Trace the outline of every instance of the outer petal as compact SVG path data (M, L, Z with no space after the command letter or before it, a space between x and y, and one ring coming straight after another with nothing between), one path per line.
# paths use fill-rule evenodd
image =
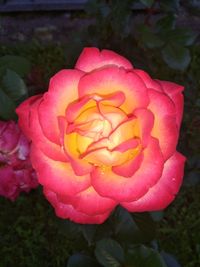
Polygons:
M185 159L180 153L177 152L165 163L163 173L157 184L150 188L148 192L141 198L136 201L130 203L126 202L120 204L127 209L132 212L142 212L147 211L160 210L166 208L172 201L179 190L182 181L184 169L184 165Z
M126 69L132 69L133 67L132 65L127 59L120 55L112 51L108 50L102 50L100 53L99 49L92 47L94 48L84 48L76 63L75 68L79 69L85 72L89 72L95 69L103 67L109 65L115 65L119 67L123 67Z
M174 152L176 149L176 147L178 139L178 130L176 122L176 118L175 107L172 101L165 95L157 92L153 90L149 90L150 102L149 106L147 107L150 109L154 115L154 126L152 132L152 136L156 137L159 141L160 147L163 154L165 160L169 158Z
M95 189L101 196L108 197L120 202L125 201L131 201L136 200L144 195L149 189L151 187L157 182L161 175L163 170L163 164L164 164L162 155L160 150L159 145L157 140L152 138L149 143L149 145L144 151L144 159L139 169L132 177L128 178L123 177L119 176L111 171L110 168L96 168L94 172L91 173L92 179L92 184Z
M162 87L158 81L153 79L149 76L149 74L142 70L138 69L134 69L133 71L142 79L145 84L147 88L150 88L155 90L159 92L163 92L163 88Z
M58 161L55 161L49 158L40 151L36 146L32 145L31 156L32 163L37 173L39 182L44 186L57 193L62 194L73 195L89 187L90 185L90 175L80 176L75 175L70 164Z
M94 93L102 95L106 95L121 91L125 94L125 100L121 107L122 110L130 114L135 108L142 108L148 106L149 100L147 93L147 89L140 77L132 72L126 72L123 68L113 67L108 67L106 68L97 70L90 73L81 78L79 84L78 88L79 92L79 96L82 97L88 94L94 94Z
M61 161L67 161L67 157L66 155L60 146L50 141L44 135L39 122L38 115L38 106L40 105L41 99L39 101L35 101L30 108L30 128L29 126L30 133L33 143L37 145L43 153L49 157L54 160Z
M71 205L68 205L63 203L58 200L57 196L54 192L44 188L44 193L49 202L52 204L55 209L56 215L64 219L69 219L77 223L84 224L100 224L104 222L108 217L109 216L111 211L106 212L103 214L91 216L88 215L78 211Z
M77 89L79 80L83 73L83 72L76 70L62 70L55 75L50 81L49 90L43 97L43 101L40 105L39 110L39 118L42 129L46 137L51 141L57 144L60 144L59 130L58 121L58 116L65 116L65 112L67 105L78 98L78 93Z
M90 187L85 190L81 192L76 195L71 197L71 200L67 195L67 198L65 194L64 196L58 195L58 199L62 202L66 204L70 204L78 211L88 215L92 216L105 213L106 212L111 211L115 207L117 203L111 199L102 197L95 191L93 187Z
M176 111L176 119L178 127L179 129L181 123L183 112L183 106L184 102L183 100L183 96L181 92L183 91L184 87L174 83L166 81L158 81L160 80L156 81L161 85L164 91L171 99L174 102Z
M19 118L18 123L20 127L26 136L29 140L31 139L30 124L30 108L35 102L39 102L42 97L42 95L37 95L29 98L20 104L16 109L16 113L18 114Z

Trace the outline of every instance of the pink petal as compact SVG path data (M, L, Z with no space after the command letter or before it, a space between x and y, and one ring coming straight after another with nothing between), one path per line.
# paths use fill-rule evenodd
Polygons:
M142 70L138 69L134 69L133 71L142 79L148 89L153 89L159 92L163 92L162 86L160 85L158 81L151 78L149 74Z
M75 68L79 69L85 72L89 72L95 69L96 69L109 65L115 65L119 67L123 67L126 69L132 69L133 67L132 65L127 59L120 55L114 52L109 50L105 50L99 51L99 49L92 47L91 48L87 47L89 48L84 48L76 63Z
M30 109L31 105L35 103L36 102L40 101L40 100L42 97L42 95L37 95L29 98L23 102L16 108L16 112L19 118L18 121L18 123L20 127L26 136L29 140L31 139L30 126Z
M84 73L80 71L76 70L62 70L55 75L51 78L48 92L43 95L43 101L40 105L38 110L39 112L39 118L42 129L46 137L51 141L57 144L60 144L59 128L58 123L58 116L65 116L65 111L69 103L73 101L78 99L78 93L77 89L79 80Z
M166 161L164 167L162 176L154 186L150 188L148 192L144 196L137 200L129 203L127 202L122 202L121 205L127 209L132 212L142 212L147 211L160 210L165 208L172 202L180 188L182 181L183 176L184 168L185 157L176 151L173 156Z
M93 187L90 187L85 190L71 197L71 199L69 199L68 195L67 197L59 195L58 194L58 199L62 202L66 204L70 204L78 211L87 215L92 216L105 213L106 212L113 210L116 205L116 202L111 199L102 197L95 191Z
M96 70L89 74L84 76L80 79L79 86L78 91L79 89L79 96L82 97L88 94L95 94L106 95L121 91L125 94L125 102L121 105L121 109L127 113L131 112L136 108L142 108L148 106L149 100L147 93L147 89L140 77L132 72L128 72L121 68L113 67L106 67L108 68L100 69Z
M137 155L137 156L130 160L126 162L121 165L115 166L112 167L112 171L116 174L120 176L129 177L133 176L135 172L139 169L143 160L143 153L141 153Z
M111 171L110 168L105 167L99 168L97 167L91 174L92 179L91 181L94 188L101 196L108 197L120 202L123 201L131 201L136 200L141 197L157 182L161 175L163 170L163 163L164 165L162 154L160 150L158 142L155 138L150 139L149 144L145 150L144 148L144 158L141 164L139 169L135 172L133 176L129 178L123 177L116 174Z
M162 87L164 91L171 99L174 102L176 111L176 119L178 127L179 129L181 123L183 112L183 103L184 105L183 96L181 92L184 90L184 87L174 83L166 81L159 81L158 79L158 82Z
M148 107L151 110L154 115L154 124L152 132L152 136L153 136L159 140L160 147L163 154L165 160L169 158L174 152L176 149L176 147L178 139L178 130L176 122L176 118L175 107L173 103L170 98L153 90L150 90L149 93L150 99L150 103Z
M111 212L111 211L106 212L103 214L91 216L88 215L78 211L71 205L68 205L63 203L58 200L57 196L54 192L44 188L44 193L49 202L52 204L55 209L56 215L64 219L69 219L77 223L84 224L100 224L104 222L109 216Z
M32 145L31 154L32 165L35 169L37 173L38 179L41 184L59 194L65 194L72 195L77 193L89 187L90 185L90 175L80 176L75 175L70 164L65 162L55 161L49 158L43 153L34 145Z
M153 113L149 110L145 109L136 109L133 114L137 118L138 122L139 133L139 137L141 140L142 146L145 147L147 146L151 133L151 131L153 127L154 121L154 117Z

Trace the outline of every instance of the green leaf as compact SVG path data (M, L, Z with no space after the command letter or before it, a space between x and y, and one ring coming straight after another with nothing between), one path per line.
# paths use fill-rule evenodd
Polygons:
M177 261L174 256L170 254L163 251L162 250L161 254L167 266L168 267L181 267L181 266Z
M12 70L16 72L16 73L22 77L26 75L30 72L31 66L30 62L25 58L24 57L8 55L6 55L1 57L0 58L0 72L3 69L7 69L7 68Z
M140 246L139 246L129 250L125 256L126 257L126 261L125 262L127 267L133 267L131 266L138 267L168 267L161 256L157 251L143 245L142 245Z
M2 82L2 86L4 90L4 91L10 98L14 100L14 101L19 99L23 96L28 94L26 86L24 82L17 73L11 70L7 69L5 74L3 77Z
M156 22L156 28L164 34L166 33L164 32L174 29L175 23L175 14L173 13L168 14L170 15L166 15L160 19Z
M164 47L161 52L164 60L172 69L183 71L187 68L191 60L190 52L189 49L174 43L170 43Z
M161 221L164 216L164 212L162 211L152 211L154 212L150 212L150 214L154 221L157 222Z
M101 264L105 267L120 267L121 265L124 261L124 253L122 248L119 243L118 244L115 240L109 239L103 239L99 241L98 241L96 246L95 253L96 257L100 264Z
M140 0L141 3L148 7L151 7L154 2L154 0Z
M77 253L77 254L72 255L69 259L68 262L67 267L98 267L98 263L95 260L88 256Z
M148 242L152 240L155 236L155 224L153 220L149 214L147 213L136 213L131 215L129 212L121 207L118 207L114 215L114 226L116 237L121 241L128 243L135 243Z
M170 43L174 43L179 44L185 46L189 46L193 44L198 35L198 34L194 32L189 29L182 28L178 28L168 32L167 35L166 37L165 35L166 40L170 42Z
M164 42L160 39L156 33L152 32L150 28L146 26L142 25L139 28L139 32L142 40L145 46L151 49L152 48L156 48L160 47L164 45Z
M0 117L3 119L8 120L12 119L16 119L15 108L15 104L13 100L9 98L5 92L0 88Z

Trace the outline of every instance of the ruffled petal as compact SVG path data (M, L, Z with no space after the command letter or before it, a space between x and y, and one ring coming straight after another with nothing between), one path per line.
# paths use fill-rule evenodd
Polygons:
M160 150L158 142L156 139L152 138L149 142L149 144L145 150L144 148L144 158L139 168L132 177L128 178L123 177L116 174L112 172L110 168L102 167L104 168L96 168L91 174L91 183L94 188L101 196L108 197L120 202L125 201L131 201L136 200L144 195L158 180L162 174L163 168L164 163L162 154Z
M160 80L156 81L161 85L164 91L171 99L175 105L176 113L176 119L178 128L180 128L181 120L182 120L183 110L184 101L183 98L183 94L181 93L184 89L184 87L179 85L172 82L166 81L158 81Z
M102 197L95 191L93 187L90 187L85 190L75 195L70 198L68 196L64 195L65 196L58 195L58 199L62 202L66 204L70 204L78 211L88 215L91 216L102 214L111 210L115 207L117 203L111 199Z
M134 174L139 168L143 160L143 153L141 153L137 155L137 156L130 160L126 162L121 165L115 166L112 167L112 171L116 174L120 176L129 177L133 176Z
M119 67L123 67L126 69L132 69L133 67L132 65L127 59L120 55L114 52L109 50L105 50L99 51L99 49L92 47L91 48L87 47L89 48L84 48L76 63L75 68L79 69L85 72L89 72L95 69L96 69L109 65L115 65Z
M185 157L176 151L175 154L165 162L162 176L154 186L150 188L148 192L142 197L136 201L130 202L124 202L120 204L127 209L132 212L143 212L147 211L160 210L166 208L173 200L179 189L182 182L184 167Z
M158 81L151 78L149 74L142 70L138 69L134 69L133 71L142 79L146 86L146 87L150 89L150 88L155 90L159 92L163 92L162 86L160 85Z
M84 73L80 71L76 70L62 70L55 75L51 78L48 92L44 94L43 98L43 102L39 105L39 118L42 129L46 137L51 141L57 144L60 144L60 139L58 121L58 116L65 116L65 112L67 107L69 103L78 99L78 93L77 89L80 78Z
M59 194L64 194L73 195L89 187L90 185L90 175L80 176L75 175L70 164L65 162L55 161L49 158L43 153L34 145L32 145L31 154L31 158L32 164L35 169L37 173L39 182L44 186L55 192Z
M89 94L95 94L105 95L112 94L116 92L121 91L125 94L125 102L121 105L121 109L127 113L131 113L135 108L142 108L147 106L149 102L148 94L147 93L147 89L140 77L132 72L126 72L123 68L111 67L106 68L97 70L90 73L81 78L79 84L79 96L82 97Z
M48 200L53 206L55 209L56 215L64 219L69 219L77 223L84 224L100 224L104 222L109 216L111 212L111 211L106 212L103 214L91 216L88 215L80 212L75 209L72 205L68 205L63 203L58 200L57 196L54 192L44 188L44 194Z
M178 128L176 122L176 118L175 107L173 103L170 98L153 90L149 90L150 102L149 106L148 107L152 112L154 115L154 124L151 135L153 136L159 140L160 147L163 154L165 160L169 158L174 152L176 149L176 147L178 139Z
M30 128L29 126L30 133L32 140L33 143L38 146L43 153L47 156L54 160L58 161L62 161L66 162L67 161L67 157L62 148L62 147L52 142L44 136L43 132L40 125L38 117L38 106L40 105L41 99L38 100L40 101L36 101L31 105L30 110Z
M40 102L42 95L37 95L29 98L23 102L16 108L16 112L19 118L18 121L18 123L20 127L28 139L31 140L30 123L30 109L31 105L32 105L36 102Z

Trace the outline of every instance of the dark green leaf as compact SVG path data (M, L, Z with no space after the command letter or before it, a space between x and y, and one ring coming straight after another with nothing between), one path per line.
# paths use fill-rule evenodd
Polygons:
M141 245L130 250L129 250L125 256L126 257L126 261L125 262L127 267L133 267L131 266L138 267L167 267L163 259L159 253L151 248Z
M67 267L98 267L98 263L95 260L88 256L77 253L77 254L72 255L69 259L68 262Z
M164 60L172 69L181 70L181 71L185 70L188 66L191 60L189 49L174 43L171 43L167 45L162 49L162 55Z
M10 69L14 71L19 75L23 77L24 76L28 73L29 73L31 67L30 63L26 58L22 57L9 55L5 55L5 56L0 57L0 70L3 69Z
M12 119L16 119L15 108L15 104L12 99L10 99L4 91L0 88L0 117L3 119L8 120Z
M162 9L166 12L167 10L167 12L172 11L177 11L179 7L180 3L179 4L180 0L162 0L161 2L160 0L160 5Z
M162 250L161 254L167 266L168 267L181 267L181 266L177 261L174 256L170 254L163 251Z
M105 267L120 267L121 265L124 261L124 253L122 248L119 243L118 244L115 240L109 239L103 239L99 241L98 241L96 246L95 253L96 257L100 264L101 264Z
M125 242L132 243L150 242L155 236L155 224L153 220L149 214L147 213L136 213L131 215L129 212L121 207L118 207L114 215L114 224L116 237L120 240Z
M164 212L162 211L152 211L154 212L150 212L150 214L154 221L157 222L161 221L164 216Z
M151 7L154 2L154 0L140 0L141 3L148 7Z
M141 26L140 28L139 26L139 31L140 31L139 33L143 42L145 46L151 49L152 48L156 48L160 47L164 45L164 42L160 39L156 33L152 32L150 28L146 26L142 25Z
M162 31L163 34L165 34L165 32L170 30L174 29L175 23L175 17L174 13L170 13L170 14L163 17L156 22L156 27L158 31Z
M180 45L189 46L193 44L198 35L198 34L194 32L189 29L182 28L178 28L171 31L170 31L167 33L166 40L170 42L171 43L175 43Z
M23 96L28 94L26 86L24 82L17 73L11 70L7 69L5 74L3 77L2 82L2 86L5 92L9 97L15 101L16 100L17 100Z

